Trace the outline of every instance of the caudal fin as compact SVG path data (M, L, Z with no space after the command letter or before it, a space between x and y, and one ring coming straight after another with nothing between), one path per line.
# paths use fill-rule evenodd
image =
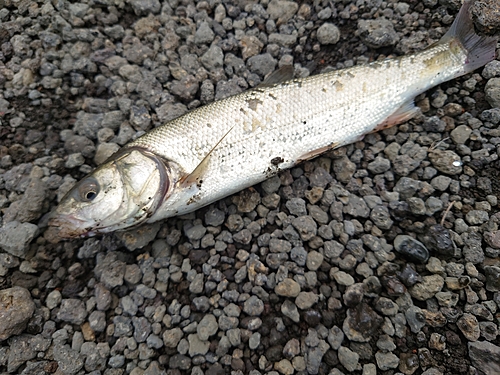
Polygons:
M489 36L481 36L476 33L470 13L470 8L472 4L472 0L465 0L457 16L449 30L441 40L443 42L447 42L451 39L457 40L464 48L467 52L468 58L464 67L464 74L473 71L478 68L495 59L495 50L498 38Z

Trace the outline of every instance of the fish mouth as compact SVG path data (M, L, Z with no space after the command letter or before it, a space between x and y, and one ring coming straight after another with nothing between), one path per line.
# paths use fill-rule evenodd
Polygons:
M48 226L53 228L57 231L57 235L62 238L68 239L75 238L82 238L89 237L95 235L95 233L86 221L76 218L74 215L58 214L55 211L51 216L48 221Z

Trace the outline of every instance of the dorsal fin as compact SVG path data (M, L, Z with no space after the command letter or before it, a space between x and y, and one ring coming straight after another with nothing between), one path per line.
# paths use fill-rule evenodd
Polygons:
M233 125L227 132L214 146L207 154L191 173L185 176L180 180L180 184L184 186L188 186L192 184L201 184L202 178L207 167L210 157L213 152L233 129L235 125Z
M284 65L284 66L274 71L267 76L262 83L261 83L256 87L265 87L270 86L284 82L293 79L294 73L294 69L292 65Z

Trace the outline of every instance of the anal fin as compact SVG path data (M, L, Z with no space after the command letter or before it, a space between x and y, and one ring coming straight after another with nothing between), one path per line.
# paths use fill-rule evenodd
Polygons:
M296 162L297 164L307 160L309 160L327 152L340 146L342 144L338 142L334 142L334 143L309 152L300 156L297 160Z
M373 130L372 133L387 129L395 125L403 123L414 117L420 110L419 108L415 106L414 99L406 102L393 113L388 117Z

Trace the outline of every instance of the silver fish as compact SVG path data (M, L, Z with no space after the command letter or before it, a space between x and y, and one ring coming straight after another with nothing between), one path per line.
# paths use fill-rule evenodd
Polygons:
M495 58L496 38L476 35L469 13L471 1L467 0L447 34L437 43L416 54L289 81L265 85L199 108L151 131L125 146L106 162L78 183L62 200L53 214L49 224L58 228L60 237L87 236L124 229L143 223L149 223L190 212L262 181L305 160L313 158L331 149L357 141L366 134L409 120L417 110L413 101L416 96L434 86L472 71Z

